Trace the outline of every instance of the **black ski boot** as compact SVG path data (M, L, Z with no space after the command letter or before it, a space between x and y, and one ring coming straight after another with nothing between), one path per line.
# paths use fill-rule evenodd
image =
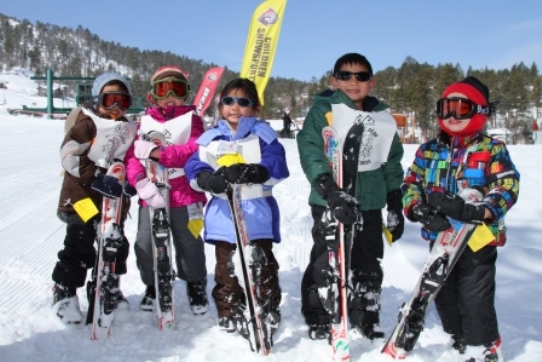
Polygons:
M467 348L466 341L464 337L460 334L456 334L452 335L452 348L456 350L461 354L464 354Z
M144 311L154 311L155 307L156 299L156 293L155 286L147 286L144 296L140 303L140 309Z
M313 340L317 340L328 339L330 342L331 326L331 319L330 315L324 314L318 314L314 315L311 315L307 318L306 316L306 322L308 326L308 332L309 338Z
M190 306L191 309L194 315L202 315L206 313L208 309L208 300L205 288L206 288L206 281L197 281L195 282L187 282L186 286L187 290L187 294Z
M329 339L330 337L331 325L328 323L319 323L317 324L310 324L308 330L309 339L316 340Z
M499 360L500 351L500 347L502 343L501 337L500 336L497 340L491 343L485 345L484 358L484 362L498 362Z
M275 333L278 328L281 321L281 314L279 310L278 309L274 309L268 312L264 312L262 315L262 319L264 322L264 324L270 326L272 335Z
M53 309L56 315L61 319L63 323L68 324L79 324L82 320L82 314L80 309L78 297L76 293L76 288L71 288L65 287L59 284L55 284L53 288Z
M234 317L220 317L219 320L219 329L228 333L233 333L237 331L236 323L234 319Z
M383 332L379 330L375 329L376 324L367 324L363 323L360 327L357 327L358 332L364 336L364 337L369 339L372 340L377 339L384 338L384 332Z
M111 296L114 302L115 308L117 310L129 310L129 303L128 301L122 292L120 288L120 281L119 279L117 287L112 290L112 294Z

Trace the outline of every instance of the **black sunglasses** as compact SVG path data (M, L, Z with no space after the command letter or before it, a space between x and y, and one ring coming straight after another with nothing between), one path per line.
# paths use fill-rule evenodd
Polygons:
M360 82L364 82L369 81L372 77L370 73L365 71L359 72L339 71L335 73L335 77L340 80L342 81L346 81L350 80L353 75L355 76L356 80Z
M242 98L226 96L221 99L221 103L224 105L230 106L236 103L241 107L251 107L254 103L251 99L247 98Z

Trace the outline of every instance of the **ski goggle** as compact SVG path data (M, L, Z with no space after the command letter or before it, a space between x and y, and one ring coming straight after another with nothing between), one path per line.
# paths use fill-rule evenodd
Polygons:
M176 79L174 80L159 80L153 83L151 89L151 95L156 99L164 99L170 95L170 94L177 98L184 99L188 97L190 90L189 84L184 80Z
M132 97L128 93L122 92L106 92L100 94L97 98L98 105L103 108L107 110L111 110L116 106L124 111L128 109L131 105L132 101Z
M236 103L241 107L251 107L254 103L251 99L247 98L242 98L226 96L221 99L221 102L223 105L230 106Z
M459 97L453 97L451 98L442 98L437 101L436 106L436 110L437 116L441 119L445 119L449 118L453 116L457 120L463 120L472 118L476 114L482 114L489 115L489 107L485 107L477 104L468 99Z
M356 80L360 82L365 82L371 79L372 77L370 73L365 71L361 72L360 72L339 71L335 73L335 78L336 78L342 81L346 81L350 80L352 76L355 76Z

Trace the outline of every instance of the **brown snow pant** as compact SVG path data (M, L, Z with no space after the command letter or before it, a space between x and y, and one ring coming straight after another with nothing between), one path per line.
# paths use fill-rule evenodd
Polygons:
M215 280L216 284L212 291L212 295L217 307L219 318L224 317L231 317L243 310L246 305L246 299L243 288L240 286L238 278L235 274L233 256L236 250L236 245L222 241L215 241L215 248L216 263L215 270ZM273 244L272 240L255 240L251 242L252 248L246 248L246 252L251 252L259 257L254 260L261 259L261 273L257 285L258 301L263 311L277 310L281 300L281 290L279 285L278 274L279 266L272 251ZM248 268L248 272L251 273L251 268Z

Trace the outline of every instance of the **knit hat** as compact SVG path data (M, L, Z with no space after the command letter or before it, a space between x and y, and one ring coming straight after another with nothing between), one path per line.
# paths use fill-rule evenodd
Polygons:
M446 98L450 93L462 93L471 101L478 105L487 107L489 104L489 88L479 80L471 75L460 81L450 85L442 92L442 98ZM438 118L438 123L441 129L451 136L465 136L473 134L481 130L487 120L488 114L477 114L473 115L467 127L459 132L453 132L446 128L442 119Z
M174 65L168 65L158 68L154 73L151 78L151 83L169 76L172 76L187 80L188 80L189 75L183 70L179 67Z
M95 97L99 96L104 86L112 81L119 81L123 83L126 87L131 97L132 95L132 91L131 87L127 78L115 72L106 72L95 79L93 83L92 90L92 96Z

